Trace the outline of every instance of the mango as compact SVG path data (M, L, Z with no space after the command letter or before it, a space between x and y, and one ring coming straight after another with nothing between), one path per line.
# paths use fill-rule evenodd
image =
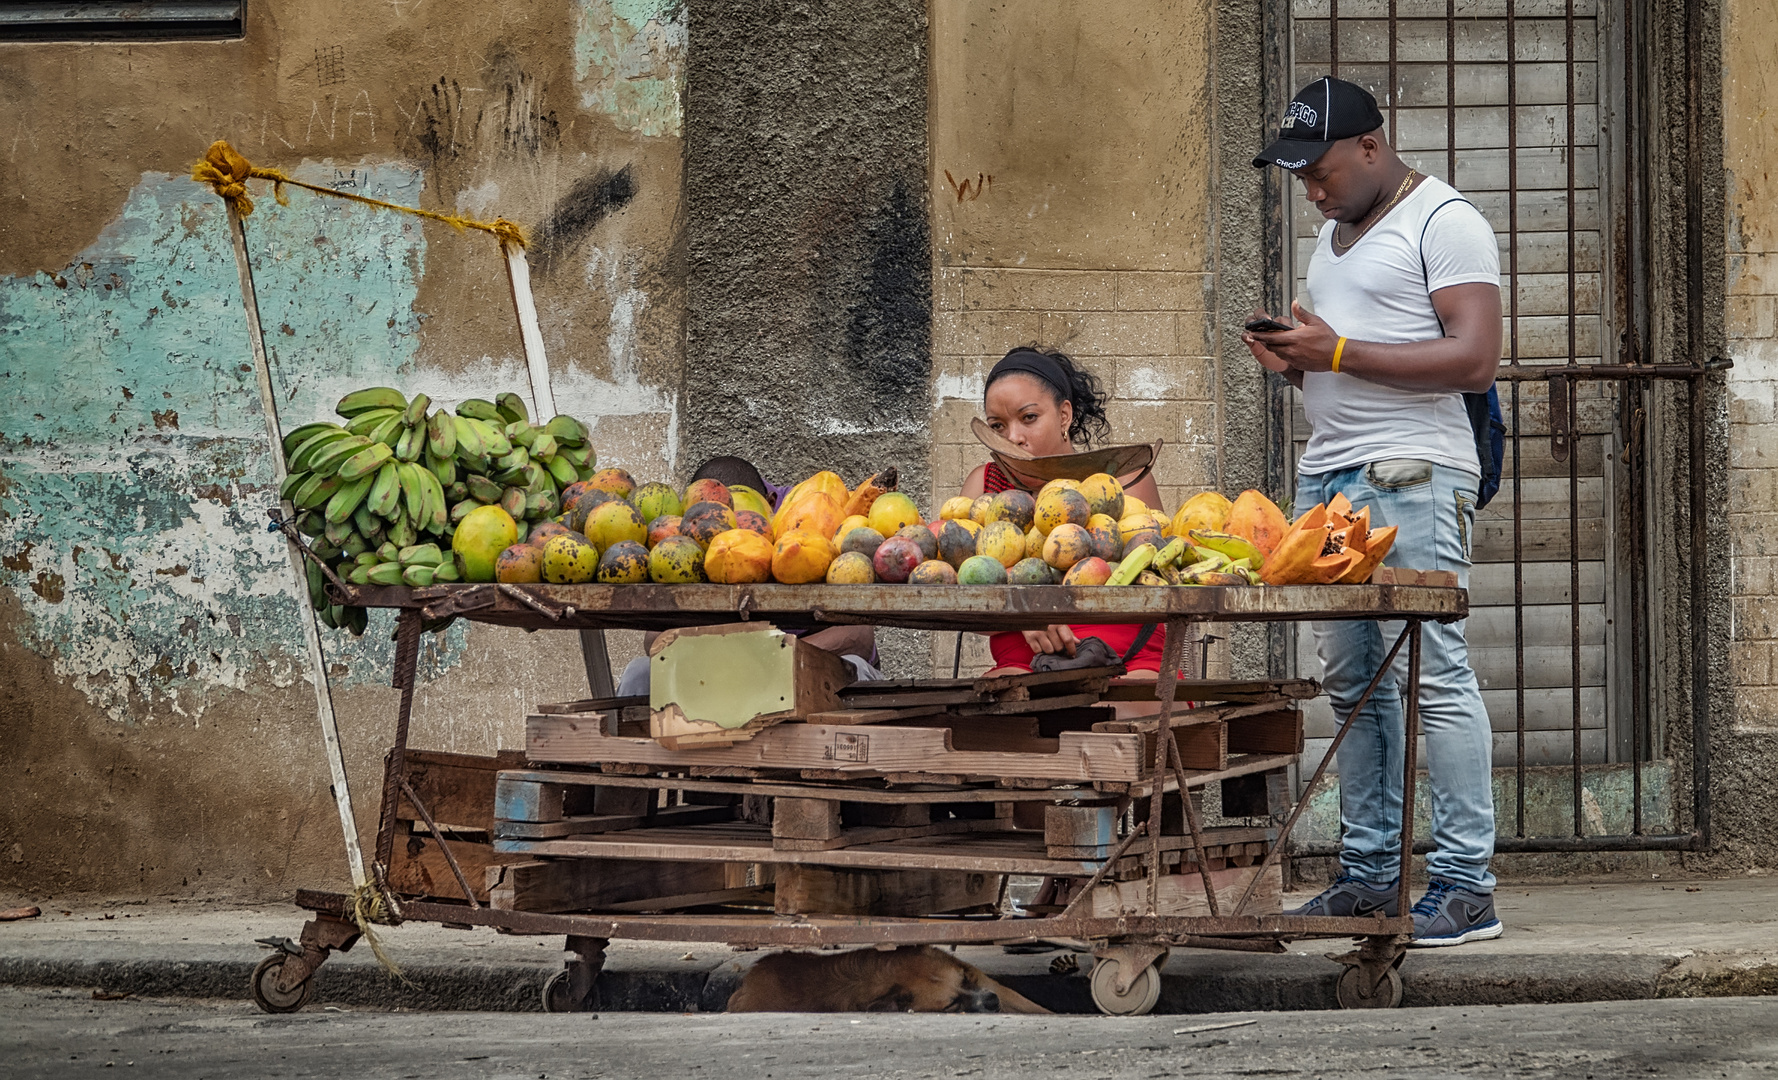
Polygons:
M649 576L651 581L662 584L682 584L706 581L703 547L690 537L679 535L665 538L649 553Z
M728 488L731 508L737 512L750 511L769 519L773 511L769 497L753 488L742 485L735 485Z
M976 540L977 554L993 558L1004 566L1010 568L1025 558L1027 553L1025 535L1014 522L1007 521L995 521L986 526Z
M490 582L495 580L496 566L500 553L517 542L518 532L516 523L510 514L497 505L486 505L473 510L460 521L452 537L452 549L461 561L464 581Z
M828 567L838 554L826 534L814 531L793 529L783 534L775 545L772 560L772 576L776 581L787 584L807 584L824 580Z
M957 582L963 585L999 585L1008 583L1007 567L998 560L988 556L976 555L965 560L957 568Z
M885 536L893 535L906 526L922 524L922 519L912 499L902 492L888 492L876 498L867 517L869 526Z
M696 503L705 502L716 502L733 509L733 499L731 490L717 480L711 479L695 480L686 488L682 502L683 506L688 508Z
M738 528L715 535L704 556L704 571L710 581L725 584L757 583L770 581L773 552L773 543L759 531Z
M1044 534L1033 525L1026 532L1025 536L1027 555L1033 557L1040 553L1045 539Z
M551 538L543 547L541 574L544 581L559 584L583 583L593 580L599 566L599 552L594 545L573 536L564 535Z
M1018 585L1047 585L1056 583L1055 571L1039 557L1027 557L1008 569L1008 583Z
M590 514L600 506L616 500L615 496L601 489L589 489L581 491L571 502L564 501L562 507L568 519L567 524L577 532L584 532L586 521Z
M1051 531L1063 524L1085 525L1092 515L1090 506L1084 496L1078 491L1065 488L1055 488L1039 495L1035 503L1033 522L1035 528L1047 537Z
M976 555L975 536L959 522L954 520L947 520L942 523L943 527L937 537L938 557L955 568Z
M876 580L871 557L859 551L843 552L829 565L825 579L828 584L840 585L853 584L873 584Z
M1232 503L1218 492L1212 490L1198 493L1185 502L1171 521L1171 534L1176 537L1188 537L1193 530L1218 533L1225 532Z
M1092 554L1109 562L1119 557L1124 546L1117 522L1111 515L1096 512L1086 523L1092 549Z
M938 558L938 546L936 534L926 526L914 523L899 530L893 535L911 540L922 553L922 561Z
M1096 473L1081 482L1081 493L1087 500L1094 514L1104 515L1120 520L1125 514L1126 495L1122 486L1116 478L1106 473Z
M739 528L738 521L732 509L723 503L705 501L693 505L687 509L680 523L680 533L706 548L716 535Z
M1133 495L1126 493L1123 511L1120 517L1127 517L1133 514L1153 514L1160 516L1155 510L1150 508L1140 499Z
M838 547L842 554L850 552L860 553L871 559L885 539L881 534L867 526L859 526L843 533Z
M1135 532L1119 547L1118 556L1122 557L1144 545L1151 545L1158 550L1166 545L1167 541L1158 531L1151 529L1143 529Z
M1094 557L1088 557L1075 564L1063 577L1062 584L1069 586L1092 586L1103 585L1110 579L1112 572L1111 566L1104 560Z
M1015 488L995 494L991 499L984 517L984 524L1002 521L1013 523L1023 531L1030 529L1034 520L1036 500L1027 492Z
M1244 538L1268 555L1275 549L1291 526L1275 503L1257 490L1249 489L1240 494L1232 505L1222 531Z
M496 561L495 581L506 583L536 583L542 581L541 572L543 552L541 547L529 544L516 544L503 551Z
M1046 538L1042 551L1042 557L1046 563L1057 570L1066 571L1082 560L1092 557L1091 537L1083 526L1071 523L1063 523L1052 529Z
M773 522L774 537L781 538L793 531L811 531L827 538L832 538L844 519L843 504L821 491L811 491L802 495L794 502L783 507Z
M958 583L957 571L948 563L942 560L934 559L925 561L916 566L908 577L908 583L915 585L954 585Z
M597 507L587 518L583 534L603 552L620 542L627 541L642 543L648 537L648 524L628 502L613 500Z
M647 547L651 549L657 545L662 540L670 536L681 535L679 527L683 518L679 516L659 516L649 522L647 536L645 542Z
M555 520L548 520L533 523L525 535L523 543L540 549L549 538L556 535L570 534L574 531Z
M1146 513L1128 514L1118 522L1118 526L1121 537L1125 542L1137 532L1151 531L1159 535L1165 530L1166 522L1156 516Z
M750 509L735 510L737 527L758 533L769 538L771 534L771 526L768 516Z
M629 500L646 523L663 516L680 516L684 509L677 492L668 485L657 482L650 482L637 489Z
M627 471L620 468L608 468L595 473L588 481L590 487L605 491L618 498L627 500L636 489L636 483L633 478Z
M941 507L939 517L945 520L969 518L975 501L966 496L959 496L948 499Z
M972 502L969 515L969 519L985 524L988 520L987 515L992 504L993 496L984 493Z
M834 541L837 547L840 542L852 529L860 527L868 527L868 518L862 514L854 514L845 518L833 534Z
M898 534L883 541L872 556L874 572L879 580L892 583L901 583L907 581L913 569L925 559L919 545L911 538Z
M638 584L648 581L650 552L641 543L623 539L601 553L594 578L601 584Z

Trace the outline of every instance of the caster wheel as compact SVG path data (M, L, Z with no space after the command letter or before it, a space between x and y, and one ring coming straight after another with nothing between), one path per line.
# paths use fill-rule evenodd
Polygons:
M1121 962L1109 957L1098 960L1093 967L1089 983L1092 1000L1099 1010L1107 1015L1136 1016L1149 1014L1158 1002L1161 991L1161 977L1157 966L1149 965L1132 981L1127 991L1121 995L1116 992L1116 982L1121 969Z
M541 996L543 1010L547 1013L578 1013L596 1010L597 992L596 986L591 996L593 1001L573 1001L570 979L570 973L566 970L560 970L551 975L543 985Z
M280 992L276 984L288 954L274 953L260 961L252 973L250 987L252 996L256 1004L266 1013L291 1013L303 1009L312 999L314 986L312 975L289 992Z
M1336 990L1338 1004L1345 1009L1383 1009L1399 1007L1403 996L1403 984L1399 972L1392 968L1387 971L1384 980L1368 995L1364 992L1360 967L1347 967L1339 979Z

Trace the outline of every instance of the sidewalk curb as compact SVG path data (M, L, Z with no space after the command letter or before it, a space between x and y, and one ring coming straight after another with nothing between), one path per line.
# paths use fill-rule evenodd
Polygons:
M1688 997L1778 991L1778 965L1767 963L1721 971L1679 970L1681 960L1651 955L1551 956L1431 955L1415 952L1404 960L1404 1006L1497 1005ZM538 1012L542 981L554 968L546 965L510 963L408 964L404 983L371 964L335 962L318 972L315 1005L432 1011ZM1157 1012L1182 1014L1239 1011L1293 1011L1337 1008L1333 989L1341 968L1319 956L1289 955L1259 959L1180 950L1167 966ZM257 956L234 960L62 960L0 956L0 985L97 989L149 997L244 999ZM601 1008L609 1011L720 1012L742 976L727 962L713 970L614 969L600 977ZM1058 1013L1095 1013L1084 972L1062 976L996 972L990 963L987 973Z

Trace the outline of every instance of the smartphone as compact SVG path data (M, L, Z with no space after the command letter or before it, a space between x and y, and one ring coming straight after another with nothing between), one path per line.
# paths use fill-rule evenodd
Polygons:
M1286 331L1294 328L1269 317L1260 317L1249 320L1244 324L1247 331L1261 333L1274 333Z

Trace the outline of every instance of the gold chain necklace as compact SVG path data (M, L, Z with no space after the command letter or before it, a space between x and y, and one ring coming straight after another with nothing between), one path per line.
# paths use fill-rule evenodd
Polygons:
M1390 201L1379 210L1374 212L1362 223L1357 236L1348 242L1339 241L1338 226L1332 238L1333 246L1339 249L1339 255L1348 252L1368 231L1383 216L1403 197L1412 185L1418 173L1411 168Z

